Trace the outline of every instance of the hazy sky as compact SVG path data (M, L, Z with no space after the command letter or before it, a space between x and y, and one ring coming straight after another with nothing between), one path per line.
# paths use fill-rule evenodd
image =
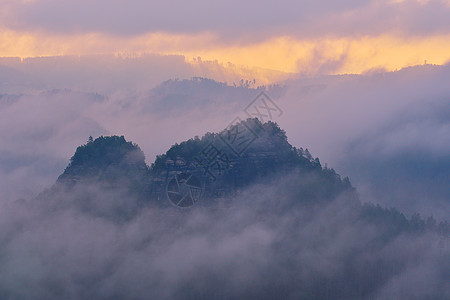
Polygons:
M182 54L190 60L199 56L206 60L217 60L221 63L232 63L289 72L314 73L359 73L367 70L384 68L390 70L423 63L443 64L450 59L450 2L446 0L429 0L315 1L185 1L150 1L100 0L94 1L76 0L59 1L53 0L2 0L0 4L0 56L16 56L23 57L49 55L108 53L136 54L143 53ZM317 64L325 68L317 68Z

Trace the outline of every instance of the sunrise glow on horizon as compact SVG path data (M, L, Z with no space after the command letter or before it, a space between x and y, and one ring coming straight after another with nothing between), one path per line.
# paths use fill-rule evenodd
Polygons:
M309 3L308 1L281 1L278 6L271 3L261 3L257 8L251 4L242 4L238 11L231 3L211 4L208 11L201 2L188 5L180 2L176 8L169 5L152 6L145 4L139 11L130 6L121 6L120 1L111 3L100 1L92 5L85 1L63 4L50 0L35 1L3 1L0 6L0 57L18 57L23 58L74 55L114 54L124 57L134 57L145 54L170 55L182 55L190 64L198 64L199 60L215 62L225 67L234 66L257 72L311 75L324 74L359 74L376 70L394 71L411 66L425 64L444 65L450 61L450 34L447 14L450 4L447 0L423 1L369 1L360 4L344 3L335 7ZM160 19L159 13L173 12L173 21ZM266 76L262 81L275 81L286 77L278 75ZM46 12L45 7L51 8L52 13ZM116 25L115 18L121 21ZM75 18L77 12L81 18Z
M164 34L160 33L127 38L110 36L99 34L87 34L75 36L51 36L16 33L11 31L0 33L0 57L18 57L22 58L35 57L74 55L113 54L129 58L145 54L174 55L183 55L188 63L197 64L201 61L216 62L226 67L232 65L256 71L260 69L285 73L297 73L306 75L327 74L358 74L373 70L381 70L392 71L415 65L428 64L442 65L450 61L450 35L439 35L427 37L397 37L392 35L366 36L358 38L344 37L339 38L329 37L302 40L289 37L277 37L255 43L241 45L232 43L221 45L215 45L216 38L210 34L193 36ZM261 75L261 81L266 83L284 78L276 75L265 78Z

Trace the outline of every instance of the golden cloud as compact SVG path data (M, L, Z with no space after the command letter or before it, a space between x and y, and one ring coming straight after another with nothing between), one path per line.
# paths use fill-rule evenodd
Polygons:
M256 68L288 73L316 74L321 73L329 74L360 73L375 69L384 69L389 71L423 63L444 64L450 60L450 35L439 35L424 37L403 37L387 34L376 36L354 37L324 37L300 40L287 36L272 38L259 43L234 45L221 43L217 37L210 33L194 35L178 35L163 33L153 33L130 37L120 37L97 33L73 35L51 35L40 32L19 32L5 29L0 31L0 57L23 57L96 54L103 53L125 55L138 55L146 53L184 55L191 64L198 63L197 56L204 60L215 61L225 66L231 64L248 69Z

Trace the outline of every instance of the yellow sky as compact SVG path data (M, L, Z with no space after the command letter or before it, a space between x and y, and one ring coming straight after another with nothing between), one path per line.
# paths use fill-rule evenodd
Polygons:
M364 37L356 39L348 38L323 38L315 40L297 40L287 37L275 38L259 44L241 47L234 46L223 48L201 49L193 51L175 52L190 57L199 56L203 59L212 60L216 59L220 62L230 62L240 65L254 66L287 72L316 73L321 67L325 73L337 74L344 73L359 73L374 69L394 70L413 65L421 64L425 62L433 64L443 64L450 60L450 36L440 36L404 39L393 36L385 35L376 37Z
M218 43L218 39L213 34L185 35L177 35L161 33L154 33L131 37L118 37L95 33L87 34L58 36L41 33L32 33L18 32L5 29L0 31L0 57L25 57L67 55L79 55L103 53L137 54L141 53L178 54L185 55L188 61L193 62L198 56L203 60L215 60L225 65L229 62L235 65L251 68L261 68L287 72L310 74L323 73L327 74L360 73L375 69L395 70L414 65L423 64L425 60L431 64L444 64L450 60L450 35L440 35L424 37L402 37L386 34L378 36L352 37L323 37L316 39L297 39L286 36L273 38L254 44L239 45Z

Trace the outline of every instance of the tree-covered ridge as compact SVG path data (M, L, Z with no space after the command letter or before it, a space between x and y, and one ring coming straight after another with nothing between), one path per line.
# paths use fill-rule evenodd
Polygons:
M304 198L310 197L312 201L327 198L331 199L344 191L353 189L347 177L343 179L332 169L322 167L318 158L313 158L307 149L293 147L288 141L286 132L273 122L267 122L263 124L257 119L249 119L240 122L250 128L258 136L240 156L233 155L219 137L225 132L217 133L207 133L202 138L196 137L172 146L165 154L158 155L151 167L151 176L158 176L170 169L185 168L205 173L209 171L203 166L199 166L195 158L202 157L202 152L211 143L222 152L227 154L231 167L223 171L214 183L214 189L236 191L259 181L276 176L283 176L296 170L299 174L299 181L306 176L315 180L307 180L308 185L300 184L299 194ZM177 162L182 162L183 166L177 166Z
M133 167L140 168L145 168L146 167L144 154L137 144L134 144L125 140L124 136L115 136L105 137L101 136L94 141L91 137L87 143L77 148L75 153L70 160L71 161L63 173L67 175L74 174L79 174L94 175L103 168L106 168L112 165L121 165L127 168Z
M241 103L250 99L254 98L255 91L265 91L269 93L275 98L281 96L284 92L284 88L276 84L265 86L255 86L254 81L242 80L233 86L228 85L225 83L206 78L198 77L192 77L194 78L181 80L177 79L171 79L164 82L152 89L147 103L151 108L159 111L164 110L168 110L186 108L193 106L199 106L210 105L220 103L224 101L231 106L234 103Z
M80 180L93 180L114 187L126 187L133 193L139 192L140 193L144 192L148 179L148 167L145 162L145 158L144 154L138 145L126 141L124 136L116 136L104 137L102 136L94 140L90 137L87 143L77 148L64 172L57 180L61 183L72 184Z
M312 168L315 162L307 150L297 149L288 143L286 133L275 123L270 121L263 124L257 119L248 119L240 122L251 128L258 136L255 142L251 144L247 152L251 153L272 151L280 160L292 162L296 161L305 163L310 162ZM158 155L151 167L152 170L157 171L165 168L167 159L175 161L178 158L182 158L188 163L192 163L195 157L199 155L204 148L211 142L221 143L219 139L220 133L213 133L209 132L200 138L197 136L186 141L174 145L164 154ZM245 153L241 156L245 158Z
M234 158L232 167L213 182L206 181L206 193L201 204L207 206L214 203L215 199L230 200L230 196L238 194L254 184L263 184L285 199L275 207L270 206L274 203L267 204L267 209L280 210L305 209L309 207L322 207L343 196L352 208L355 219L387 227L386 232L396 235L402 232L431 230L440 232L445 235L449 235L449 224L445 221L438 223L432 218L422 219L418 214L409 219L395 209L388 209L370 204L361 204L348 178L343 179L332 169L322 166L318 158L314 158L307 149L297 148L289 144L286 134L276 123L270 122L262 124L256 119L248 119L243 122L257 131L258 137L240 157ZM204 170L194 164L195 159L208 144L219 140L220 133L208 133L201 138L196 137L172 146L166 153L158 156L149 169L145 162L145 157L138 145L128 141L122 136L100 137L94 140L90 138L86 144L78 147L65 171L58 179L54 192L63 187L77 190L74 201L89 202L88 208L99 199L84 186L93 184L117 198L115 215L121 215L124 208L129 210L126 215L127 219L138 211L138 207L145 203L167 204L168 200L162 197L168 178L176 172L186 170L201 174ZM180 161L183 165L182 170L175 168ZM129 203L140 203L136 205L129 209Z

